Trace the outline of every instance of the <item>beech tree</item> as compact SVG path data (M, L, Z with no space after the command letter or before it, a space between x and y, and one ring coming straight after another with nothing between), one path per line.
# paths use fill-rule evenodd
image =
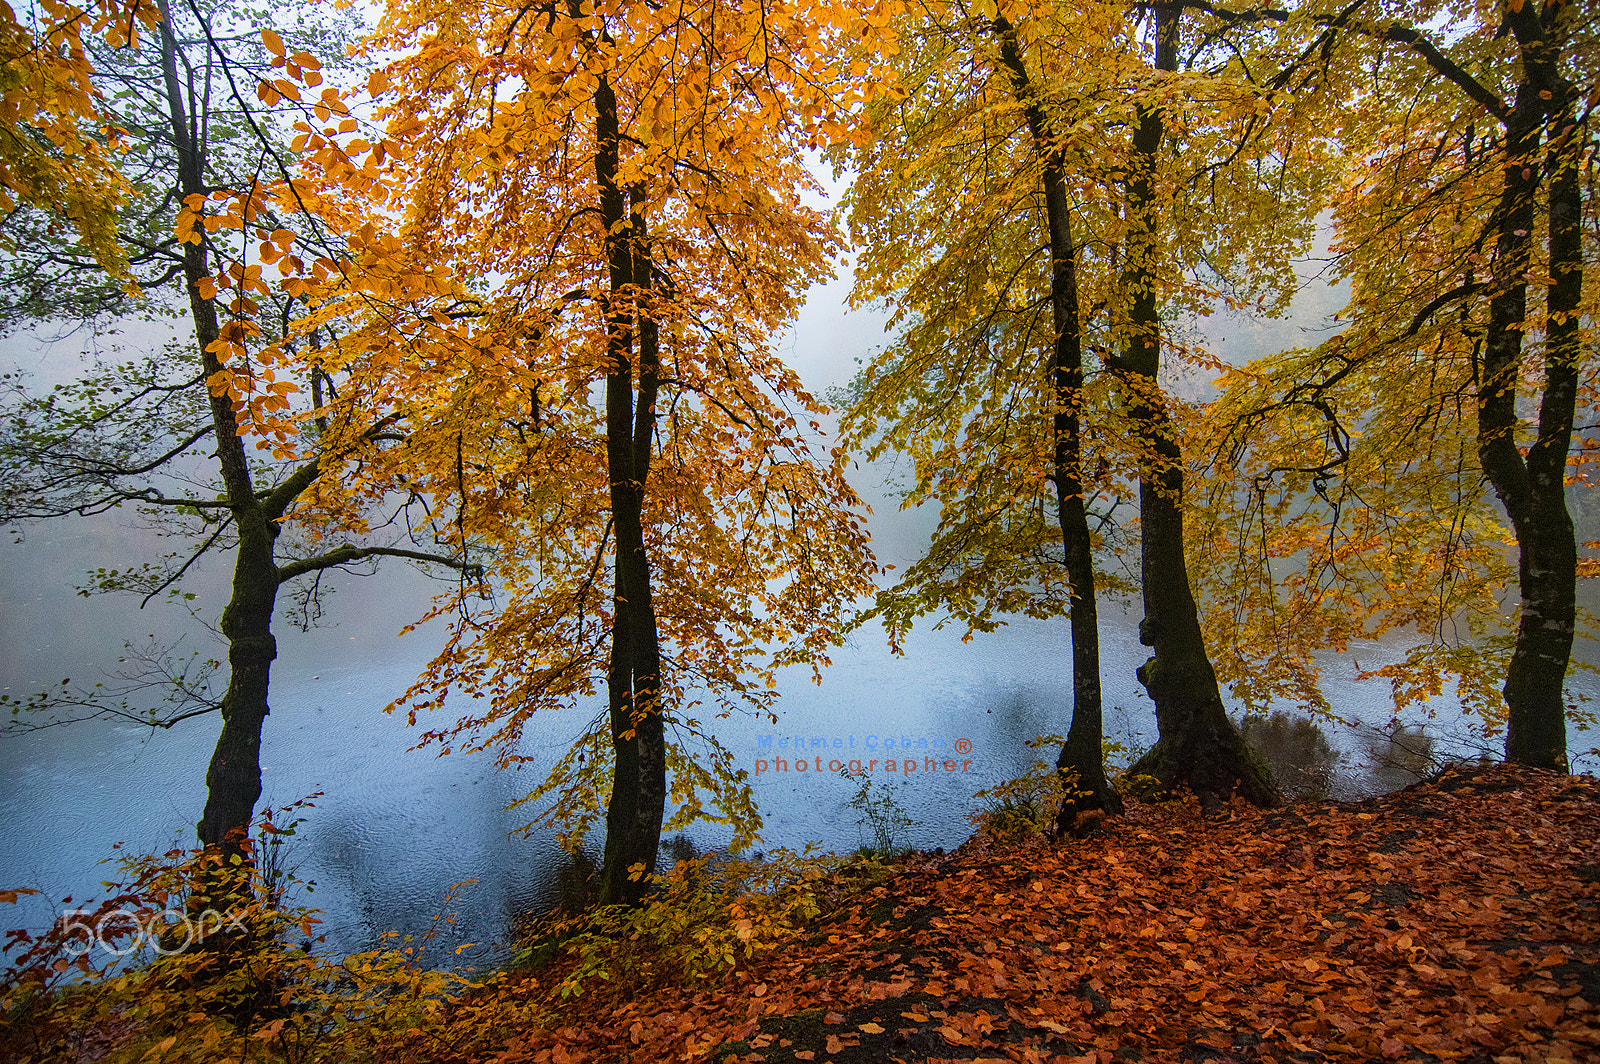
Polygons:
M604 686L606 708L528 798L575 843L606 809L601 902L636 902L646 890L671 796L673 828L702 817L733 824L735 848L750 842L759 823L744 774L691 712L700 689L718 699L720 712L771 706L775 668L795 661L823 665L848 603L870 587L874 569L841 449L819 450L821 408L772 351L772 337L793 317L803 287L824 275L838 239L821 214L800 202L810 183L800 152L836 120L834 41L860 18L840 6L782 2L759 8L571 2L505 9L486 4L390 8L374 45L404 53L369 79L387 123L346 298L329 297L313 320L342 323L340 340L302 355L363 377L356 395L403 395L419 422L403 457L367 469L370 491L403 480L453 512L451 543L493 551L498 609L476 609L471 589L433 612L451 618L450 642L408 697L413 718L459 692L480 699L470 714L429 734L444 750L492 747L503 766L530 760L518 743L530 713L575 705ZM339 139L335 129L304 126L300 143L313 155ZM391 235L375 228L385 209L399 219ZM380 311L364 296L382 288L389 301ZM710 752L697 758L683 744L700 738Z
M274 140L273 120L243 96L277 66L293 65L302 82L320 81L318 61L308 52L287 53L279 35L268 30L263 50L253 29L242 32L223 15L192 4L117 26L146 27L147 40L137 56L108 59L97 69L84 60L80 73L101 85L101 111L94 119L143 138L132 155L142 163L137 196L127 197L122 213L96 218L92 230L117 232L119 268L129 287L107 291L87 269L106 254L90 244L52 246L49 226L25 210L7 217L7 233L25 252L100 295L83 303L97 313L182 299L192 336L157 356L107 369L36 396L19 381L8 392L0 441L0 520L20 521L102 513L126 503L190 530L192 549L166 559L95 576L97 589L135 591L149 599L174 589L203 555L226 552L234 562L230 596L219 622L227 647L227 687L218 702L185 707L159 724L215 709L223 725L207 771L207 801L196 831L202 845L236 853L260 795L260 745L276 644L271 629L280 589L294 580L380 556L397 556L462 568L462 556L353 534L334 544L304 539L285 550L279 535L295 519L310 487L398 438L394 415L339 435L328 430L354 416L333 399L330 369L315 370L316 417L298 436L296 453L279 446L271 463L252 459L248 423L270 411L290 412L298 384L277 378L271 356L253 361L239 341L281 331L294 312L286 292L269 290L228 240L247 242L250 231L288 243L293 235L276 227L284 205L269 210L257 191L287 174L287 152ZM80 305L24 295L12 307L56 317ZM107 36L107 46L134 45L135 33ZM32 709L48 710L61 696L30 699ZM362 531L350 521L339 532ZM232 285L234 299L218 299Z
M930 552L877 604L894 637L915 616L941 607L974 628L993 627L1004 611L1073 615L1075 723L1061 758L1102 805L1098 684L1087 502L1115 500L1119 477L1139 476L1143 635L1155 654L1139 673L1156 705L1162 741L1134 770L1193 786L1208 802L1236 791L1265 804L1277 799L1264 767L1249 756L1226 714L1201 632L1184 562L1182 439L1194 421L1159 385L1162 356L1215 370L1218 360L1162 323L1183 313L1208 313L1217 301L1266 313L1283 308L1294 283L1290 262L1309 242L1321 174L1317 144L1293 119L1287 80L1257 81L1258 71L1277 71L1294 46L1265 34L1233 33L1225 48L1198 34L1185 71L1177 70L1176 8L1162 8L1146 23L1118 4L1061 11L1019 5L984 13L955 5L928 19L899 65L907 100L882 100L871 113L878 140L858 153L864 168L852 195L852 225L864 242L856 297L890 301L901 336L861 377L852 414L857 438L911 453L918 473L907 504L939 498L942 518ZM1060 535L1061 552L1045 551L1046 535ZM1117 516L1109 505L1098 517L1101 529Z
M1185 240L1170 230L1179 221L1171 205L1180 201L1176 138L1168 128L1169 109L1159 92L1137 103L1129 151L1124 210L1128 228L1121 281L1124 300L1120 350L1112 352L1107 366L1120 382L1140 451L1140 514L1141 586L1145 610L1139 638L1153 653L1137 674L1156 705L1158 742L1129 768L1130 773L1150 775L1167 785L1187 783L1209 809L1236 792L1257 805L1276 805L1281 799L1267 766L1251 753L1227 713L1204 640L1188 574L1184 525L1184 462L1181 430L1158 378L1162 360L1161 294L1171 248ZM1171 3L1151 7L1154 85L1170 82L1179 70L1180 8Z
M1115 500L1107 472L1118 459L1093 409L1105 403L1103 380L1085 390L1086 339L1069 177L1096 171L1080 122L1098 131L1093 92L1071 100L1067 69L1091 53L1074 35L1114 34L1115 8L1094 4L1047 31L1030 18L1027 46L1003 13L986 20L959 6L928 8L903 33L904 44L892 61L899 84L867 110L868 137L838 158L858 169L846 201L858 254L853 304L888 301L898 338L857 377L847 424L852 441L873 457L904 449L916 465L905 507L940 500L940 521L927 554L879 597L867 617L880 616L895 648L918 616L944 610L974 631L996 629L1006 613L1071 617L1072 723L1057 762L1068 788L1059 823L1069 829L1083 812L1120 812L1122 802L1105 777L1096 586L1090 513L1098 497L1100 527L1111 521ZM1102 471L1097 483L1084 475L1086 445Z
M1351 163L1335 206L1339 268L1353 285L1344 329L1313 351L1287 353L1237 376L1228 398L1231 454L1290 497L1314 487L1326 543L1305 557L1305 578L1281 601L1263 581L1250 637L1312 648L1399 626L1420 628L1428 638L1381 672L1395 683L1397 705L1438 693L1453 680L1464 703L1494 724L1505 716L1507 759L1545 768L1565 769L1567 705L1562 692L1576 628L1575 586L1580 566L1566 495L1577 405L1592 405L1593 349L1583 326L1595 302L1584 286L1585 262L1593 256L1594 187L1595 15L1574 4L1507 3L1490 9L1438 3L1424 10L1374 4L1336 11L1309 5L1292 16L1327 27L1332 43L1322 60L1341 69L1350 93L1342 133ZM1507 575L1497 556L1507 538L1486 502L1485 480L1501 502L1516 549L1520 602L1513 636L1506 640L1497 597ZM1251 533L1291 543L1305 512L1290 505ZM1319 459L1286 461L1278 441L1296 437ZM1364 628L1320 623L1334 611L1373 618ZM1503 670L1503 691L1492 692L1489 678ZM1543 292L1542 314L1529 304L1532 292ZM1456 27L1447 34L1431 28L1430 18ZM1302 669L1309 690L1316 670Z

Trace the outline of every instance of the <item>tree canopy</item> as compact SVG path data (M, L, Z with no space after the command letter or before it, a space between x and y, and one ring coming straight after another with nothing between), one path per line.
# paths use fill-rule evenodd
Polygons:
M372 45L404 54L369 77L386 128L371 179L333 165L315 195L336 207L359 251L320 291L304 326L335 337L299 354L300 363L351 374L373 417L399 398L417 428L364 472L365 492L417 491L453 513L442 535L456 548L490 555L496 608L477 607L472 586L433 611L451 619L447 645L407 697L413 716L463 695L483 700L457 722L428 731L443 749L492 747L502 765L529 760L518 743L530 713L577 704L605 687L609 711L580 732L529 801L555 796L543 812L579 839L607 806L606 890L619 901L643 889L633 866L653 870L668 795L675 807L668 828L706 817L734 824L734 846L748 845L760 823L744 776L692 708L706 691L721 715L740 707L770 712L774 668L797 661L822 666L853 598L870 588L873 571L859 500L843 478L847 453L821 440L821 406L773 352L773 339L797 309L803 288L825 275L839 241L824 216L801 199L814 186L801 154L839 110L828 45L835 32L795 7L745 11L709 5L663 10L623 4L507 11L492 6L390 11ZM359 151L333 129L302 129L308 152ZM318 498L331 515L346 505L342 486Z
M425 616L447 620L447 643L402 702L414 716L469 705L425 733L442 750L491 749L504 766L528 761L521 730L532 712L604 702L530 798L575 838L606 819L605 899L639 903L663 827L718 819L745 845L760 825L747 782L700 712L772 711L779 667L821 667L853 621L882 617L892 643L930 612L988 631L1015 614L1071 617L1075 721L1059 763L1095 810L1117 808L1102 765L1096 603L1103 588L1140 589L1160 743L1134 767L1219 805L1232 792L1269 804L1280 796L1228 717L1224 689L1253 709L1287 698L1324 713L1316 654L1392 630L1423 633L1407 661L1382 666L1402 702L1457 678L1464 701L1506 727L1509 759L1562 768L1580 560L1566 492L1584 473L1594 379L1595 132L1595 15L1570 2L1212 4L840 3L394 2L336 81L322 73L322 32L253 26L196 1L164 10L48 6L30 22L5 8L0 160L8 324L34 313L95 318L171 285L193 342L45 397L13 391L7 437L6 515L39 518L133 503L191 522L199 552L224 545L236 556L225 733L208 844L250 819L280 585L384 554L438 562L460 576ZM775 340L848 249L857 252L855 302L888 304L895 339L854 381L843 446L825 438L826 410L778 355ZM1261 316L1286 311L1319 227L1352 294L1334 337L1242 368L1201 340L1194 321L1220 307ZM909 505L937 502L941 520L925 557L880 590L860 500L845 475L855 453L910 456ZM851 172L847 241L812 197L816 151ZM205 491L174 490L150 471L196 453L216 466ZM1520 602L1506 619L1507 550L1515 551ZM1178 380L1220 374L1215 400ZM188 564L137 578L160 590Z
M1214 573L1218 641L1234 648L1231 675L1247 694L1320 703L1314 652L1398 629L1419 638L1406 658L1373 671L1393 682L1397 708L1455 685L1463 704L1482 715L1491 733L1507 722L1507 757L1546 767L1565 767L1569 697L1563 693L1578 625L1575 591L1580 563L1566 493L1585 479L1592 439L1574 428L1593 402L1594 340L1587 330L1595 296L1584 267L1594 259L1594 14L1574 4L1515 4L1496 7L1390 5L1381 19L1307 7L1295 15L1329 28L1322 63L1345 87L1329 117L1347 150L1337 189L1324 203L1334 225L1333 269L1352 286L1339 330L1315 349L1287 351L1231 373L1211 418L1215 455L1250 486L1219 489L1227 520L1210 526L1211 549L1240 561ZM1512 573L1504 562L1508 547L1516 561L1520 603L1509 622L1503 602Z

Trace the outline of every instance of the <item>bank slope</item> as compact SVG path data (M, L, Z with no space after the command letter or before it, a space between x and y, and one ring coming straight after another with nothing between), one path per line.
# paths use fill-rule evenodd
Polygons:
M509 1062L714 1060L760 1062L1343 1060L1579 1061L1600 1059L1600 785L1593 779L1501 767L1451 772L1432 782L1357 804L1304 805L1264 814L1237 807L1227 819L1203 819L1192 806L1135 805L1097 838L1051 843L1037 836L1013 844L979 836L945 859L920 859L820 922L810 936L768 954L716 987L603 987L538 1010L558 1021L520 1030L486 1058ZM505 983L493 995L533 1005L560 977L548 970Z

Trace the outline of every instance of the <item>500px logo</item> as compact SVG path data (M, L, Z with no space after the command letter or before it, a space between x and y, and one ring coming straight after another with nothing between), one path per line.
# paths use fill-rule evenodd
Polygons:
M148 940L156 953L163 956L178 954L218 933L244 932L243 915L232 911L226 915L209 908L196 916L170 909L152 914L142 922L138 914L125 909L116 909L109 912L88 909L68 910L59 919L68 940L63 950L70 958L82 956L97 946L112 956L125 956L137 950ZM128 944L120 948L111 944L125 936L131 937ZM80 931L84 935L81 947L74 939ZM180 941L177 934L180 926L183 933Z

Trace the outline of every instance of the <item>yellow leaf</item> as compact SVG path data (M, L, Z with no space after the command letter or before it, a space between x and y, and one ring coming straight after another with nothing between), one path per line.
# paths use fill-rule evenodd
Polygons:
M281 1030L285 1023L285 1019L279 1018L271 1022L255 1033L252 1037L265 1040L277 1035Z
M282 57L285 53L285 46L279 35L273 30L269 28L262 28L261 33L262 41L269 51L276 56Z

